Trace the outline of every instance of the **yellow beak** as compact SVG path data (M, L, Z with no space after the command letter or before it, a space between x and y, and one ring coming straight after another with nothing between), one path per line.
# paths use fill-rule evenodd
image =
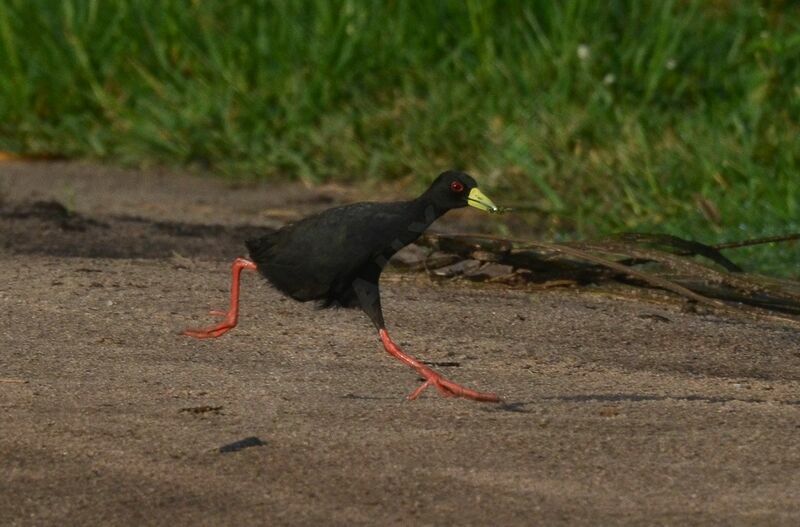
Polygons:
M501 210L486 196L476 187L470 191L468 198L468 205L490 213L497 213Z

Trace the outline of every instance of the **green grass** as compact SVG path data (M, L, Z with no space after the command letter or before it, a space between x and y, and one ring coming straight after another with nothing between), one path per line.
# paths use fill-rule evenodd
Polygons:
M3 0L0 10L0 148L27 154L54 154L142 165L150 163L209 167L226 179L300 178L312 182L334 180L357 182L402 179L419 188L441 170L457 165L475 173L499 201L531 204L532 235L560 238L633 230L670 233L710 242L800 231L800 10L796 2L708 1L420 1L380 0L248 1ZM749 269L800 277L800 244L730 253Z

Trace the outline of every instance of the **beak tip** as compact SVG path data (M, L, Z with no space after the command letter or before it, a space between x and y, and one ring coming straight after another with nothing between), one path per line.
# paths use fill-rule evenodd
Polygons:
M467 201L469 205L491 214L495 214L501 212L501 209L498 207L475 186L470 193Z

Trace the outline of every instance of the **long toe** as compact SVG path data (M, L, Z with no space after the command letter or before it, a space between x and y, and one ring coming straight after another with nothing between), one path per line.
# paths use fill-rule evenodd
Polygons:
M182 335L200 339L211 338L216 338L221 336L228 332L234 326L225 323L206 329L187 329L182 332Z
M437 386L441 391L445 391L449 393L449 396L466 398L483 402L500 402L501 400L496 394L488 392L480 392L460 385L441 377Z
M408 396L408 400L414 400L428 387L432 385L436 388L440 395L444 397L457 397L469 399L481 402L492 402L497 403L502 401L496 394L487 392L480 392L462 386L449 380L434 372L431 371L422 373L426 379L424 383Z

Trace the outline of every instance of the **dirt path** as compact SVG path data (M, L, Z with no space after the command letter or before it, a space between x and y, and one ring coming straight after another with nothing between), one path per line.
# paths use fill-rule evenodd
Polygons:
M68 164L0 166L0 187L6 195L0 219L0 525L519 525L714 524L797 525L800 520L800 333L790 327L684 313L678 307L653 305L586 292L523 292L427 283L424 279L391 275L383 282L387 319L397 339L420 358L451 364L440 368L457 381L504 395L506 406L442 399L431 393L412 403L402 398L418 384L414 374L384 354L364 315L354 310L320 310L286 300L255 276L246 277L241 327L219 340L199 342L176 335L180 328L208 323L207 309L225 307L229 253L236 255L236 236L273 221L269 206L286 207L291 194L302 211L338 202L295 187L247 189L241 207L218 182L181 176L175 181L145 174ZM79 222L52 208L31 206L34 200L59 199L57 177L78 188L72 207L84 215ZM265 444L225 454L218 448L253 435Z

